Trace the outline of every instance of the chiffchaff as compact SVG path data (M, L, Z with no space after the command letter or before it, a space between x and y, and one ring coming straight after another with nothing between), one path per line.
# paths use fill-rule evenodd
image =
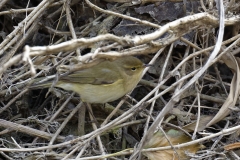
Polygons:
M94 103L104 103L113 101L123 96L133 90L133 89L137 84L140 80L144 69L146 65L145 65L138 59L129 55L128 57L119 58L113 61L109 61L107 60L100 63L90 68L89 68L74 72L65 76L60 77L58 81L55 86L63 89L73 91L79 94L83 102ZM51 86L52 82L49 81L41 83L37 84L37 83L33 84L30 88L35 89L43 88L47 88Z

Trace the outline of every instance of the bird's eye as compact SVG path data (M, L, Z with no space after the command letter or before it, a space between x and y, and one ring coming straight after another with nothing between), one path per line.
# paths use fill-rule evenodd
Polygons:
M136 70L136 67L132 67L131 70L134 71Z

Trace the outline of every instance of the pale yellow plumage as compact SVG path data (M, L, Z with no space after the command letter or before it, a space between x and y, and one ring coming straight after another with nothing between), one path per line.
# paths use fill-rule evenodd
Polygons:
M142 73L145 66L140 60L131 56L119 58L114 61L110 61L106 60L90 68L75 72L66 76L62 77L58 81L55 86L67 90L73 91L80 94L81 99L85 102L94 103L104 103L113 101L120 98L131 91L137 84L141 78ZM35 89L42 88L50 87L53 82L45 82L39 84L35 83L31 88Z

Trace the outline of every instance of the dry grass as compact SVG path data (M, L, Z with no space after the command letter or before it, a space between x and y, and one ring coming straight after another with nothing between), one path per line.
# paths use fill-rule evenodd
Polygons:
M0 158L15 159L113 159L121 158L136 159L143 152L153 151L153 148L143 149L144 144L150 141L155 130L159 127L164 130L171 128L181 130L192 137L192 141L180 144L174 147L183 147L199 143L204 144L205 148L195 154L187 154L194 159L214 159L239 158L234 149L238 148L239 122L239 101L240 73L238 53L240 36L239 31L239 3L232 0L223 1L226 15L220 13L224 9L201 1L188 2L186 5L182 2L155 2L150 0L134 5L129 1L113 0L101 1L61 0L63 1L45 0L32 2L3 0L0 4L0 25L1 29L0 58L0 117L0 141ZM80 101L79 95L56 88L37 90L28 90L31 83L37 78L49 76L54 77L92 66L101 61L129 55L138 56L142 61L154 65L147 70L141 81L131 94L117 101L107 104L86 105ZM156 150L170 149L172 147L160 146ZM171 6L181 6L173 9Z

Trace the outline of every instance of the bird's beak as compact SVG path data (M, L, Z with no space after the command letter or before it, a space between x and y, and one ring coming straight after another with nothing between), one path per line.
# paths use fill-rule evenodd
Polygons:
M143 64L143 68L149 67L153 67L153 65L151 64Z

